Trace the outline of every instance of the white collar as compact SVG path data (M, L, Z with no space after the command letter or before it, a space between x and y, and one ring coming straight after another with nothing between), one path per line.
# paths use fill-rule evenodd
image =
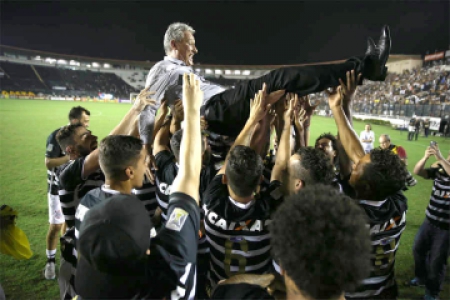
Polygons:
M105 184L101 186L101 190L106 193L111 194L115 194L113 195L120 194L120 192L116 190L110 189L110 186Z
M229 199L231 203L241 209L248 209L255 203L255 199L253 199L249 202L244 204L245 203L241 203L236 201L229 196Z
M379 207L383 205L386 201L388 199L386 199L381 201L365 200L359 200L359 203L362 204L368 205L370 206Z
M179 65L186 66L185 62L182 61L175 58L169 56L165 56L164 59L166 61L170 61L174 63Z

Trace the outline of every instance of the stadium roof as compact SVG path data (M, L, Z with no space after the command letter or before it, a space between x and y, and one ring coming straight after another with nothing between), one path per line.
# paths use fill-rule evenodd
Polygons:
M56 59L74 60L82 62L90 62L107 63L113 65L125 65L145 67L151 67L157 62L128 60L122 60L82 56L61 54L50 52L26 49L12 46L0 45L0 54L11 53L20 56L35 57L39 56L46 57L50 57ZM298 66L318 64L330 64L344 62L344 58L343 60L339 60L319 62L301 64L287 65L227 65L197 64L193 67L199 66L197 67L208 68L208 67L215 68L244 69L255 70L268 70L290 66ZM417 55L390 54L388 63L411 59L416 60L421 60L423 56Z

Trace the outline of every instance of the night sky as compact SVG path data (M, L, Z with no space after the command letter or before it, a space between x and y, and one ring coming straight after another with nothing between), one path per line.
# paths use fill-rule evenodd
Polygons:
M437 50L448 50L450 44L449 1L346 1L340 0L330 1L284 2L278 1L216 2L211 1L181 2L167 1L163 2L151 1L140 2L120 1L88 1L75 0L48 3L19 1L0 3L0 44L59 53L116 59L159 61L164 55L162 42L164 33L169 24L176 21L186 22L194 27L199 54L195 58L195 63L214 64L292 64L342 59L364 53L368 35L378 40L382 24L390 25L393 41L391 54L423 54Z

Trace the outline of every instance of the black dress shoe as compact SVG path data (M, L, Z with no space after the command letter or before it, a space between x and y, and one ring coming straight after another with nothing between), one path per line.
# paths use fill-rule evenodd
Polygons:
M366 80L367 79L374 81L384 81L386 77L387 73L387 68L385 65L389 57L391 46L391 40L389 28L388 26L384 26L377 46L371 38L368 38L368 44L364 59L363 76Z

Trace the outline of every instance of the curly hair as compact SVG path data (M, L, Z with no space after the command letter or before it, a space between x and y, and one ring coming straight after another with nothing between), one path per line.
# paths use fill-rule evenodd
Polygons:
M372 199L367 200L383 200L387 197L403 189L405 186L406 179L408 175L408 172L404 164L397 155L388 149L375 149L370 152L370 162L363 167L363 173L355 185L355 189L358 190L361 186L365 186L369 188L371 193Z
M338 151L337 143L337 139L336 138L332 133L328 132L329 133L324 133L319 136L316 140L315 143L315 147L319 146L318 145L318 141L324 138L331 140L332 144L333 150Z
M301 156L300 157L299 163L297 163L293 166L292 175L294 178L301 179L306 185L317 184L315 183L332 184L335 177L334 170L329 158L327 156L323 151L310 147L302 147L295 153Z
M314 299L328 299L337 298L345 291L351 291L370 273L370 258L371 252L370 233L366 226L367 220L366 214L353 200L329 186L318 184L305 187L296 194L287 198L274 214L270 229L272 252L275 259L301 292L309 298Z
M237 145L228 153L228 159L225 171L225 174L228 180L228 184L233 192L238 196L243 197L249 197L255 190L260 182L264 167L262 159L254 150L247 146Z

